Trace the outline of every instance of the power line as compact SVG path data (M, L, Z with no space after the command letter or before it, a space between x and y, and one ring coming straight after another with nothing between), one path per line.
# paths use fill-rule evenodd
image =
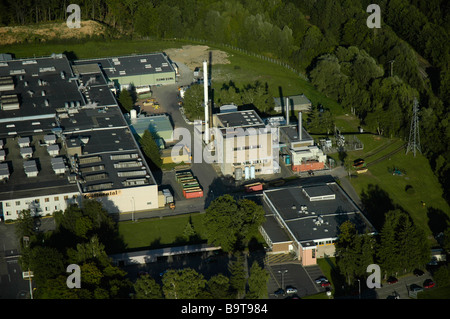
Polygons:
M414 157L416 156L416 150L417 150L421 153L420 141L419 130L419 116L418 118L419 107L417 98L414 98L413 111L413 115L412 115L410 131L409 140L407 147L406 153L407 155L409 151L413 151Z

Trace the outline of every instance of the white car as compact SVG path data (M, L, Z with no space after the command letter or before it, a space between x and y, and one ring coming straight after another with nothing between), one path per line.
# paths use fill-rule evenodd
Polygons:
M286 293L289 294L293 294L297 293L297 289L292 287L288 287L286 290Z

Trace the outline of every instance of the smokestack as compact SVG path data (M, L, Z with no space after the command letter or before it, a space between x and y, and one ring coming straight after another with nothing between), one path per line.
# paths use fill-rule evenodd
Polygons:
M302 113L300 110L298 113L298 133L299 139L301 142L302 138Z
M208 100L209 102L208 95L208 79L207 66L207 62L205 59L203 62L203 69L204 89L204 96L205 116L205 128L204 139L206 144L210 143L209 142L209 111Z
M286 106L285 104L286 112L286 124L289 125L290 110L289 109L289 99L290 98L286 97Z

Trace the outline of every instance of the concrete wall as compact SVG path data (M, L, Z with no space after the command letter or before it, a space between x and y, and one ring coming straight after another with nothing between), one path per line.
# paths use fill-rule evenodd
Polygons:
M149 210L158 208L158 185L148 185L146 186L142 186L99 192L84 194L84 197L98 200L102 203L104 208L110 213L118 213L138 211Z

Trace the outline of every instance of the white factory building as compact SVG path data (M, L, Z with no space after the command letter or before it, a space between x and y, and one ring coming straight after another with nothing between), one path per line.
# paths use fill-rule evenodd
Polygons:
M70 204L82 204L83 199L98 199L111 214L154 209L158 208L158 186L118 106L109 84L98 65L79 66L74 70L65 56L60 54L49 57L1 61L0 67L0 217L4 220L14 220L22 210L27 209L42 216L52 214L56 211L65 210Z

